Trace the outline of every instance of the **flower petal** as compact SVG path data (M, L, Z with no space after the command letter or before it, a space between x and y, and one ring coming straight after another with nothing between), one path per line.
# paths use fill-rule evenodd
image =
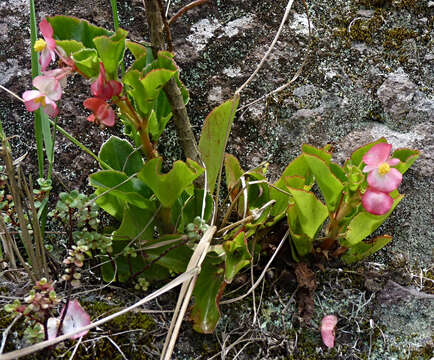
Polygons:
M77 300L73 300L69 302L67 312L65 316L62 328L63 333L66 334L73 332L77 329L90 324L90 317L88 313L83 309ZM87 330L71 336L72 339L76 339L87 334L89 330ZM65 308L63 308L59 318L61 318Z
M111 127L114 126L115 122L115 115L113 109L107 104L104 105L106 106L100 106L96 114L96 116L100 121L102 123L107 126Z
M59 319L52 317L51 316L48 320L47 325L48 340L50 340L56 338L58 326L59 326Z
M392 159L387 160L387 164L391 166L395 166L399 164L400 162L400 160L396 158L392 158Z
M119 96L122 90L122 84L119 82L114 80L110 80L109 82L110 86L111 87L113 92L113 96Z
M375 145L363 156L363 162L367 165L372 167L376 167L387 160L390 155L391 149L392 149L392 145L390 144L384 143L380 143Z
M45 98L46 104L46 105L44 108L44 112L50 116L51 118L55 118L58 115L59 111L59 110L56 103L47 97Z
M398 188L402 180L402 175L397 169L391 168L387 174L381 175L377 169L369 173L367 180L369 186L372 188L382 192L389 193L394 190Z
M327 315L322 319L321 324L321 335L324 345L325 345L329 348L333 348L334 346L335 334L335 328L338 321L337 317L334 315Z
M94 97L86 99L83 103L84 107L90 110L95 113L99 110L97 109L102 105L106 104L104 100L100 98Z
M42 75L35 77L33 81L33 85L45 95L52 100L56 101L60 99L62 94L62 89L59 83L55 78Z
M40 54L39 62L41 66L41 70L44 71L49 65L52 60L53 60L52 57L51 51L47 48L45 48Z
M387 194L383 192L370 188L368 188L362 197L362 204L364 209L368 212L375 215L383 215L387 213L392 207L393 203L393 199Z
M46 40L51 38L51 39L53 38L53 34L54 32L52 27L50 23L45 18L40 22L39 27L42 34Z
M35 90L29 90L24 92L22 96L27 110L31 112L36 110L41 107L41 103L39 101L35 101L35 99L39 99L39 98L44 95L39 91Z

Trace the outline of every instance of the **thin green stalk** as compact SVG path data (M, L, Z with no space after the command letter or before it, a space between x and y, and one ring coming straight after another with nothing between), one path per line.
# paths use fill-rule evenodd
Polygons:
M30 29L31 51L32 79L40 74L39 55L34 49L34 44L36 40L37 36L37 30L34 0L30 0ZM37 149L37 153L39 174L41 178L44 176L44 162L43 139L41 111L40 109L34 112L34 125L35 137Z
M113 19L114 27L115 31L117 31L119 27L119 18L117 8L117 0L110 0L111 4ZM122 76L124 75L125 71L125 67L123 59L122 58L121 66Z
M65 130L54 122L53 120L49 119L48 119L51 124L57 127L57 130L69 140L85 152L91 156L100 163L102 167L109 169L113 169L112 168L89 149L75 138L71 135Z

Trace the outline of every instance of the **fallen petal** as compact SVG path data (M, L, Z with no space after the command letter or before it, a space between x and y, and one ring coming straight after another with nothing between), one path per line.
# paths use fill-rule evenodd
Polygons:
M54 339L55 338L57 334L57 330L59 325L59 319L52 317L48 319L47 326L48 340Z
M327 315L322 319L321 324L321 335L324 345L325 345L329 348L333 348L334 347L335 335L335 328L338 321L337 317L334 315Z
M80 328L90 324L90 317L88 313L83 309L77 300L73 300L69 302L69 303L66 315L63 323L62 330L64 334L68 334ZM76 339L85 335L89 332L87 330L71 336L72 339ZM59 317L61 318L65 308L64 307Z

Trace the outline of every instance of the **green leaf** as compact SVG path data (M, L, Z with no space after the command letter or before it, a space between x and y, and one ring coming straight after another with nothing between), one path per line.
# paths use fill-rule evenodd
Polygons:
M136 70L130 70L126 72L123 78L123 82L127 85L126 90L128 94L132 97L137 108L141 111L142 115L146 115L148 113L144 112L147 108L147 105L145 101L146 95L144 87L140 80L140 72Z
M397 165L393 167L397 168L403 175L417 159L420 155L420 152L416 150L408 149L404 148L402 149L398 149L393 153L391 157L400 159L402 161Z
M332 154L324 149L317 148L311 145L307 144L303 144L302 147L302 151L306 154L312 155L317 157L324 161L327 165L329 165L331 160Z
M54 32L54 38L57 40L75 40L82 43L87 48L95 48L93 41L94 38L101 35L110 36L112 33L100 27L95 26L84 20L73 17L60 15L61 16L47 17L47 19L53 28Z
M175 71L164 69L157 69L149 72L144 77L141 81L144 87L146 96L146 102L150 103L156 100L159 94L163 87L171 77L175 75Z
M100 197L98 196L106 191L106 189L98 188L95 191L95 193L98 197L96 201L97 205L109 214L116 218L117 220L121 221L123 214L123 210L126 204L127 203L111 193L108 193Z
M124 56L125 48L125 40L128 32L120 28L118 28L116 32L110 37L105 35L99 36L94 38L93 41L100 57L104 65L106 71L110 79L117 79L117 75L119 64L121 63Z
M291 238L290 245L291 243L291 249L294 260L299 261L299 257L303 257L312 252L313 246L313 239L307 235L303 233L301 227L299 218L298 211L295 204L293 204L288 207L287 215L289 227Z
M351 158L352 164L356 166L359 166L362 161L364 155L375 145L379 143L387 143L387 140L383 137L371 143L361 147L357 149L352 153Z
M171 118L173 113L169 113L166 117L158 118L156 112L153 110L151 110L151 114L148 118L148 125L149 133L150 133L152 137L152 141L156 143L162 134L168 122ZM160 95L163 94L162 92Z
M218 174L223 160L226 143L233 121L239 101L239 97L227 101L213 110L205 120L202 130L199 144L199 148L202 159L206 165L208 190L212 195L216 183Z
M99 158L108 165L109 165L112 170L117 170L125 173L129 176L140 171L143 165L143 161L139 151L135 151L129 142L113 135L109 140L104 143L100 149ZM109 170L109 167L104 167L101 163L101 168Z
M365 238L375 231L387 218L402 199L405 196L401 195L397 195L391 209L386 214L382 215L374 215L369 213L364 210L355 216L348 225L347 230L345 235L345 239L338 240L341 245L347 247L351 247L362 241Z
M130 204L127 204L124 208L122 222L118 230L113 232L113 236L114 240L118 241L123 240L129 242L138 236L137 243L143 244L143 241L149 241L153 240L154 228L154 222L152 222L145 228L145 227L152 218L155 212L154 209L148 210L143 209Z
M90 77L96 77L99 72L99 67L98 56L96 50L92 49L83 49L71 55L74 61L75 65L85 76Z
M309 238L313 239L318 230L328 216L328 212L327 208L321 201L317 199L313 193L303 190L288 187L289 192L290 192L294 199L300 224L302 230Z
M349 180L348 179L344 170L342 167L335 163L331 162L329 165L332 172L336 177L337 179L343 183L344 183Z
M315 180L318 184L323 195L328 208L331 211L335 210L343 190L344 186L333 173L330 168L325 161L318 157L313 155L304 154L303 156L311 171L315 175Z
M111 189L110 193L120 199L143 209L155 210L155 203L148 198L153 194L148 187L143 182L136 178L132 178L128 180L128 176L124 173L112 170L104 170L90 175L90 184L96 188L100 188L106 190Z
M213 333L220 318L219 302L226 285L224 278L224 270L221 265L216 265L213 261L209 261L211 256L209 253L204 262L193 292L194 299L194 303L191 314L191 318L193 321L193 329L200 333L209 334Z
M236 187L240 187L240 179L244 172L239 163L238 159L234 156L230 154L225 154L224 161L225 167L226 183L229 193ZM236 195L236 193L230 193L231 198L234 198Z
M236 275L241 269L250 264L252 257L248 249L246 236L244 232L240 232L233 240L227 241L223 244L223 248L225 252L226 257L225 262L225 280L227 283L231 283Z
M147 46L128 40L126 42L127 49L128 48L133 55L136 60L144 55L148 55L150 59L149 64L153 60L151 44Z
M161 90L166 83L176 72L164 69L158 69L150 71L142 80L140 77L140 72L136 70L131 70L126 73L124 77L124 81L130 88L126 90L133 98L138 108L142 113L142 114L147 116L154 107L154 102L158 97Z
M192 249L185 245L179 246L179 244L176 243L168 245L162 246L152 249L146 250L146 255L150 262L158 259L157 264L166 268L171 272L180 273L184 272L186 269L193 252ZM175 239L180 238L179 234L174 234L163 236L156 240L146 243L146 246L156 245L156 244Z
M117 256L115 260L105 256L101 257L101 263L103 264L101 268L102 275L105 282L111 282L114 278L116 268L117 281L121 282L127 282L134 273L142 272L139 277L145 277L147 280L152 281L167 279L170 275L169 271L164 267L155 263L150 266L148 261L138 254L137 257L128 257L123 255ZM128 243L128 241L117 241L113 243L113 254L120 254L122 251ZM146 267L145 271L142 270ZM113 264L114 261L116 265Z
M201 216L203 204L204 189L194 189L194 193L190 195L185 192L178 198L171 210L171 216L173 224L176 225L179 232L184 232L184 226L193 222L196 216ZM204 219L205 222L208 222L212 214L213 202L212 197L206 192Z
M275 185L280 188L284 185L285 180L284 179L288 177L301 177L305 179L305 185L309 187L313 181L310 169L303 155L300 155L289 164L283 172L279 180L276 181Z
M67 56L68 56L83 49L84 49L84 44L75 40L56 40L56 45L60 47L66 52Z
M202 174L204 170L195 162L188 158L186 162L178 161L175 162L171 171L165 174L161 174L162 157L158 157L150 160L144 165L138 176L145 184L151 188L155 195L164 207L172 207L175 202L186 188L191 185L194 180Z
M342 260L347 264L351 264L361 260L371 255L379 250L389 243L392 239L392 237L388 235L384 235L375 238L368 242L361 241L355 245L348 249L348 251L342 256Z

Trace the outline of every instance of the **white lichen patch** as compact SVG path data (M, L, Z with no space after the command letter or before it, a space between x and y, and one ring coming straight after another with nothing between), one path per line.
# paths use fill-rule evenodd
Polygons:
M249 15L247 15L229 22L225 26L223 30L224 34L220 35L219 37L225 36L232 37L238 35L241 30L245 30L250 28L255 25L254 24L254 20L253 16Z
M194 46L197 51L201 51L205 48L209 41L214 35L215 31L222 26L217 20L213 19L203 19L195 23L191 28L192 34L185 39Z
M308 19L306 15L304 14L299 14L295 13L293 17L292 21L290 21L290 28L295 31L296 34L305 36L309 35L309 28ZM311 27L313 30L313 26L311 23Z
M223 74L231 78L235 78L241 75L241 68L239 67L235 67L229 66L231 67L226 68L223 70Z

